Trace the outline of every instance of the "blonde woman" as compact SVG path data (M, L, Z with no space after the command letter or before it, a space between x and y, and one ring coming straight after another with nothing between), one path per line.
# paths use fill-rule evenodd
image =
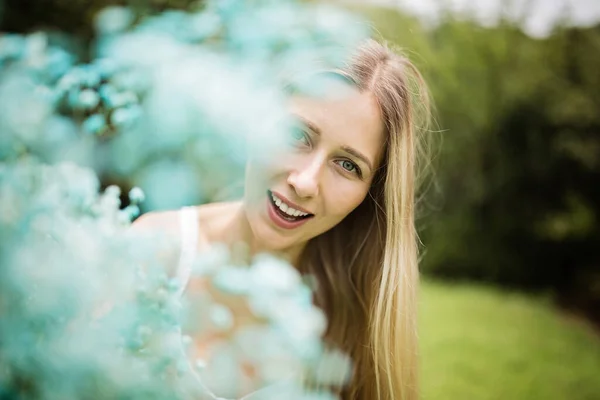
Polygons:
M358 49L346 68L331 73L342 78L348 87L345 96L291 97L289 111L302 127L293 133L288 151L266 164L250 157L246 170L245 193L241 201L210 204L173 211L146 214L135 223L141 229L157 229L181 233L182 249L181 260L216 243L246 243L251 253L270 252L284 257L301 272L313 275L318 283L314 301L325 311L329 322L324 339L340 348L352 357L354 368L353 377L340 393L343 399L409 400L418 398L417 288L418 284L418 246L414 223L416 186L421 167L420 159L424 121L418 116L427 115L428 100L421 75L408 60L375 41L369 40ZM203 290L201 285L188 282L186 291Z

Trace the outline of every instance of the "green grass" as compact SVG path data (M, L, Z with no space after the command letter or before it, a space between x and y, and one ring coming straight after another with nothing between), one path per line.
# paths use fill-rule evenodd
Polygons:
M566 317L560 313L546 300L521 294L506 292L491 288L468 285L455 285L426 281L422 283L420 315L421 363L422 375L422 400L494 400L498 399L521 400L527 399L558 400L600 400L600 336L587 325Z

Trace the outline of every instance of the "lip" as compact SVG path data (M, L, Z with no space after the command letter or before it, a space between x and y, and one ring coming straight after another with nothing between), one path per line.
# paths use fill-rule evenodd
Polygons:
M305 213L314 215L315 214L311 212L292 202L284 196L279 193L275 191L270 190L270 192L274 194L277 197L284 201L288 206L292 206L293 208L297 210Z
M296 221L288 221L281 217L275 209L276 206L273 203L269 193L266 198L267 208L267 213L272 222L277 226L281 228L289 230L294 229L302 225L312 218L312 216ZM276 196L280 196L276 194Z

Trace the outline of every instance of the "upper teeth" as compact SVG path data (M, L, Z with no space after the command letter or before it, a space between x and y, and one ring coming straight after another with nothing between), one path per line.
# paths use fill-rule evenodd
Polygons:
M282 211L290 216L295 216L293 217L302 216L307 216L308 214L295 209L289 206L276 196L272 193L271 194L272 198L277 207Z

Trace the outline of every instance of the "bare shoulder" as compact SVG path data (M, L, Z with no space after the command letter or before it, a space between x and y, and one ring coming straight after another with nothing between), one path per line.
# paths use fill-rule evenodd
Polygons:
M181 250L180 223L181 214L179 210L170 210L164 211L149 212L144 214L134 221L130 228L130 233L143 240L144 244L152 248L153 253L169 275L175 274Z
M143 232L152 232L159 231L163 233L179 233L180 215L180 210L170 210L166 211L149 212L144 214L134 221L131 227L134 231Z

